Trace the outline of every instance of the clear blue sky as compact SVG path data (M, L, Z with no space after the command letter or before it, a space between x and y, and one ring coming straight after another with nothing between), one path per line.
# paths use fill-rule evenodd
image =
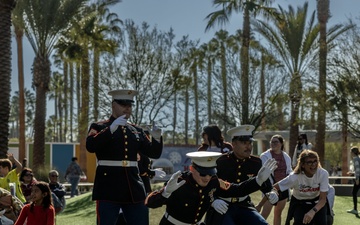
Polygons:
M190 39L194 40L198 39L202 42L208 42L217 30L222 28L218 26L205 33L206 22L205 18L208 14L216 10L212 5L212 0L121 0L123 1L113 8L113 12L117 13L122 20L131 19L138 25L145 21L152 27L156 25L159 30L167 31L172 27L178 41L183 35L189 35ZM329 25L345 22L350 18L360 17L360 0L330 0L330 10L332 17L329 21ZM26 77L25 86L30 89L32 80L31 67L34 57L33 50L24 37L24 58L25 70L24 72ZM18 90L17 73L16 48L15 40L13 37L12 50L13 53L12 58L12 93ZM231 34L242 27L242 14L232 16L229 24L223 27ZM290 4L295 8L304 4L305 0L276 0L275 8L279 4L286 10ZM309 0L309 13L316 9L316 0ZM52 107L49 103L48 110Z

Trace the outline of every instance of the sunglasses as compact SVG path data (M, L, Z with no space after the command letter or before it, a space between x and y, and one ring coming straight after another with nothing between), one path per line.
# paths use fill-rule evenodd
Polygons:
M133 103L126 101L122 100L118 100L116 99L113 101L120 105L126 107L133 107Z
M26 174L23 176L29 176L33 177L33 174Z
M51 177L59 177L56 175L51 175Z
M211 177L214 175L200 172L195 166L196 171L198 172L201 177L211 176Z
M318 164L318 160L314 160L312 161L305 161L305 164L309 166L316 165Z

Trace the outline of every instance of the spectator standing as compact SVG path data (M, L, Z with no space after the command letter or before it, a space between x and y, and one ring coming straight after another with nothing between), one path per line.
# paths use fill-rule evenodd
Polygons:
M83 173L83 172L77 161L78 160L77 157L72 157L72 161L69 165L66 170L65 177L66 181L67 179L71 185L71 196L69 197L74 197L74 196L79 194L78 187L78 185L80 181L80 177Z
M193 160L190 170L182 173L179 171L173 174L170 179L160 191L155 191L148 195L145 204L152 209L166 205L166 211L160 222L160 225L199 224L206 211L212 205L220 214L227 213L228 204L217 198L219 192L233 196L241 197L260 189L263 182L268 179L271 173L276 167L276 162L272 159L265 163L256 177L253 177L242 183L235 184L231 184L220 179L216 175L216 161L222 154L218 152L208 152L202 151L187 153L186 155Z
M297 160L301 152L306 149L311 150L312 150L312 144L308 142L307 134L303 133L301 133L298 137L298 141L293 154L292 166L294 169L297 165Z
M144 204L146 193L143 183L139 175L137 157L137 153L139 152L151 158L157 159L161 156L163 145L161 134L161 129L157 129L154 125L150 131L151 139L145 134L143 129L135 125L131 124L127 121L130 117L132 113L132 108L137 91L133 90L117 90L108 92L112 97L112 114L108 120L94 123L90 126L86 143L87 150L91 153L95 153L97 158L97 165L92 198L97 201L97 225L112 225L116 224L120 208L122 209L124 217L128 225L149 225L149 214L148 209Z
M253 125L242 125L228 130L227 134L232 137L232 141L233 151L223 155L217 160L217 175L219 178L228 182L238 184L258 175L259 170L262 166L262 162L259 157L252 155L253 132L255 128ZM232 196L227 194L219 193L219 198L227 204L228 204L228 211L222 215L215 210L211 209L208 212L206 216L206 225L226 225L245 224L268 225L266 221L255 208L254 204L253 204L249 195L242 197ZM264 188L260 190L268 197L269 201L273 204L278 201L277 195L272 192L272 186L271 182L268 178L264 183Z
M32 202L25 205L22 209L18 218L15 223L15 225L55 225L55 211L52 205L51 192L49 187L47 183L40 181L33 186L31 195L32 197Z
M351 153L353 164L354 169L353 172L348 172L348 175L352 175L356 177L354 177L354 182L352 191L353 203L353 209L351 210L347 210L348 213L350 213L358 215L357 204L357 194L360 188L360 164L359 149L357 146L353 146L350 151Z
M277 134L272 137L270 141L270 148L259 156L264 164L268 159L273 158L277 161L277 168L274 172L270 177L270 180L273 185L284 178L292 172L291 165L291 160L290 156L286 153L284 148L285 142L282 136ZM274 207L274 212L273 225L281 225L281 220L282 212L286 204L289 199L289 189L279 192L279 200ZM261 215L266 219L267 219L273 207L273 206L267 199L265 195L260 203L256 207L259 212L262 206Z
M22 171L19 179L21 183L20 187L21 187L22 192L26 200L26 203L29 203L31 199L31 191L33 186L36 182L36 179L34 178L33 171L29 168L24 167Z
M230 151L232 151L232 147L231 143L227 142L224 141L224 137L220 129L217 125L212 124L212 125L205 126L201 135L202 135L202 139L203 141L201 145L198 149L198 151L208 151L226 153Z
M17 197L22 203L26 202L26 200L22 192L20 185L19 174L21 173L22 169L22 165L18 160L14 158L13 154L9 153L7 154L8 158L6 159L0 159L0 187L5 189L9 191ZM13 169L12 170L13 164L17 167ZM10 190L13 188L15 190Z
M314 151L310 150L303 150L299 157L298 163L293 172L285 178L274 185L274 189L282 191L289 189L293 190L288 211L287 219L285 224L288 225L293 218L294 220L294 225L306 224L327 225L328 207L324 207L327 203L327 193L329 190L329 185L328 172L324 169L321 166L318 154Z

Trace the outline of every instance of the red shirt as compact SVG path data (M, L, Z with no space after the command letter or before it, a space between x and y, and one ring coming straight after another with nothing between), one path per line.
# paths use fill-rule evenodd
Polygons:
M35 206L33 207L33 211L30 211L31 206L31 202L30 204L26 204L22 209L20 214L14 225L24 225L24 224L27 218L27 225L55 225L55 211L52 205L50 205L50 207L46 209L43 208L43 206Z

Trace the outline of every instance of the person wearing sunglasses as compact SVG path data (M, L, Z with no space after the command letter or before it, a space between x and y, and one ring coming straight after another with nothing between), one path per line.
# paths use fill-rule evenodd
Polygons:
M329 176L327 171L321 167L318 154L315 151L304 149L299 157L298 163L293 172L285 178L274 185L274 189L282 191L289 189L293 190L288 211L287 219L285 224L290 224L291 219L294 219L294 225L306 224L327 225L327 216L329 209L329 204L327 200L327 193L329 190Z
M227 133L232 139L233 151L223 155L217 161L217 175L220 179L225 180L231 183L239 184L259 175L262 165L261 159L257 156L252 155L253 141L253 132L256 128L252 125L242 125L228 130ZM228 204L228 209L226 213L222 214L212 208L211 207L206 216L206 225L228 225L247 224L268 225L266 221L256 209L249 195L244 195L243 197L233 196L220 192L219 197L224 203ZM271 204L275 204L278 200L278 195L272 191L272 185L270 180L266 179L261 190L266 197L267 197Z
M292 166L294 169L297 165L297 161L301 152L305 149L307 149L312 150L313 146L308 140L307 134L303 133L301 133L298 137L297 143L295 147L295 149L293 155L292 162Z
M223 155L221 153L204 151L191 152L186 154L192 161L189 171L182 172L180 171L174 173L161 190L155 191L149 194L145 202L148 207L155 208L166 205L166 211L159 224L161 225L194 224L204 224L200 221L211 205L221 214L226 213L228 206L224 201L218 198L218 194L222 193L231 196L241 197L263 188L262 184L270 175L276 167L276 161L270 158L260 170L259 174L242 183L233 184L220 179L217 176L216 160Z
M110 91L109 94L112 98L111 106L112 110L111 116L108 120L92 123L89 130L86 142L86 147L88 152L96 154L97 162L96 172L93 189L92 199L96 201L97 211L97 225L115 225L118 219L120 209L122 210L124 218L128 224L145 225L149 225L149 216L148 209L144 204L146 196L144 185L139 175L137 157L137 153L141 153L151 158L156 159L161 156L163 145L161 130L157 128L153 125L152 129L149 129L150 137L147 136L142 128L128 122L132 114L134 99L138 92L134 90L123 89Z
M66 205L65 194L66 196L66 189L64 185L59 182L59 174L57 170L51 170L48 175L49 183L49 187L52 193L53 200L54 204L55 212L57 213L61 213L64 209Z
M29 203L31 200L31 191L33 186L36 182L37 181L34 177L33 172L30 168L24 167L20 175L19 179L21 183L20 186L23 194L26 200L25 204L26 203Z

